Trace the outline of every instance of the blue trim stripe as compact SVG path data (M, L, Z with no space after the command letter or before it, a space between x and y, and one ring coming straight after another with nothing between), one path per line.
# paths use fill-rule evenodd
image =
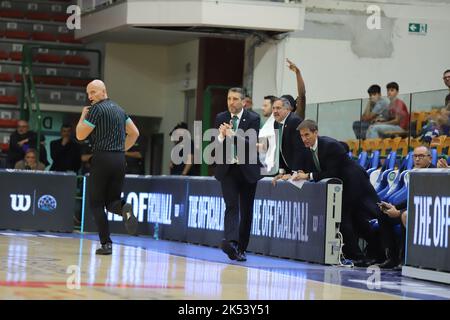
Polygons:
M95 125L91 123L85 119L82 121L89 126L93 128L95 128Z
M82 186L83 184L82 199L82 206L81 211L82 209L81 216L81 228L80 232L83 233L84 233L85 212L85 208L86 190L86 176L83 176L83 181Z

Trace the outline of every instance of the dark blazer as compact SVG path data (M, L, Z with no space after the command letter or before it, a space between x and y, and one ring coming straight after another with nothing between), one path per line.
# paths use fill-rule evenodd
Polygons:
M313 172L313 178L316 182L326 178L330 178L334 177L342 180L344 189L343 198L344 202L350 203L354 201L360 201L369 197L369 201L375 203L380 201L370 181L367 172L356 162L349 158L342 144L338 141L332 138L324 136L318 136L318 156L321 172L317 172L313 160L311 151L308 150L312 165L308 172Z
M310 166L309 159L310 161L309 150L306 149L300 136L300 132L296 129L303 120L296 114L291 111L284 123L282 142L282 147L279 159L279 168L285 169L287 173L291 173L292 171L303 170L307 170ZM275 130L278 130L280 123L275 122L274 125Z
M260 125L260 118L257 113L244 110L240 120L238 128L245 132L250 129L253 129L256 134L255 139L251 139L238 131L232 142L227 146L232 147L232 143L245 145L245 159L239 159L239 166L247 182L254 183L261 179L260 170L261 165L260 164L256 146ZM221 181L225 176L228 171L230 165L229 162L232 159L226 159L226 156L230 156L232 154L230 150L226 151L227 144L225 140L221 144L216 137L215 141L217 150L216 156L222 159L222 163L215 163L215 176L217 180ZM219 128L222 123L230 123L231 115L229 111L218 113L215 120L215 128ZM250 143L254 152L250 153ZM226 139L233 139L228 137Z

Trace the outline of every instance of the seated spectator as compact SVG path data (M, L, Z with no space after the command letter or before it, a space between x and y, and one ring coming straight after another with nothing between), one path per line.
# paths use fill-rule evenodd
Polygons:
M33 131L29 130L29 125L27 121L23 120L19 120L16 131L10 135L8 156L7 160L9 168L14 168L16 163L21 160L23 160L26 152L29 148L36 149L37 145L37 134ZM41 139L39 157L40 160L46 167L49 163L47 157L47 153L44 144L45 137L41 134Z
M172 175L200 175L200 164L194 164L194 142L191 140L187 141L187 136L191 137L190 136L187 125L187 124L183 122L176 125L174 129L170 133L171 139L174 143L174 147L171 152L170 173ZM175 163L171 160L179 157L182 159L181 163ZM184 154L185 150L189 150L189 154ZM190 147L187 146L186 143L190 143ZM173 135L176 134L178 138Z
M396 134L405 132L408 130L409 118L409 114L407 108L405 104L402 100L398 98L399 87L397 83L393 82L387 84L387 95L390 100L389 111L390 120L377 119L375 123L369 126L366 136L366 138L383 138L385 134L392 133Z
M448 124L449 119L439 113L438 115L429 119L428 123L424 126L419 134L420 141L424 143L429 145L434 137L437 137L443 135L449 135L449 122Z
M52 141L50 145L51 156L53 161L50 171L72 171L77 173L80 168L81 162L80 146L72 137L72 126L65 124L61 128L61 138L56 140Z
M375 84L368 87L369 100L363 113L361 117L361 121L355 121L353 124L353 130L357 139L365 139L367 130L369 126L375 122L382 121L387 121L389 118L389 102L381 96L381 89L379 85Z
M81 151L80 149L81 157L81 175L85 175L90 172L90 168L91 166L90 162L93 154L92 150L92 146L89 140L90 139L87 139L81 142Z
M403 261L404 251L403 253L405 235L406 213L407 202L405 201L396 206L392 204L382 201L380 204L380 208L383 213L378 220L382 245L386 255L386 260L379 265L380 268L387 269L398 267L400 262ZM431 152L429 148L425 146L419 146L414 149L413 153L414 165L414 169L435 168L435 167L431 162ZM395 233L394 226L399 224L403 225L402 226L401 238L399 242Z
M42 163L37 161L37 155L35 150L33 149L29 149L25 152L25 156L24 159L19 161L15 164L14 169L29 170L37 170L44 171L46 166Z
M437 167L442 169L443 168L450 168L449 163L448 165L448 160L444 159L445 158L440 158L437 163Z

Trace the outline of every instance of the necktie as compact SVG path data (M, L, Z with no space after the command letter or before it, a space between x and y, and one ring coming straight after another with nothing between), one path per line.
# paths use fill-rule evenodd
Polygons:
M234 115L233 114L232 121L233 130L236 134L237 128L238 130L237 126L238 116ZM236 159L237 161L237 147L235 143L233 143L233 159Z
M315 166L319 173L320 172L321 172L320 164L317 156L317 151L316 151L311 148L311 150L310 148L313 158L313 159Z

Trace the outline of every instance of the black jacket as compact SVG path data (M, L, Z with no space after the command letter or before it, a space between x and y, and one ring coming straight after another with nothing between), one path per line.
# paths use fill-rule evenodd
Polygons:
M297 128L303 120L296 114L291 111L284 123L282 142L282 147L280 151L279 162L279 168L285 169L287 173L291 173L293 171L302 170L306 170L310 167L308 150L305 147L298 131ZM280 123L276 122L274 124L274 129L278 130Z
M239 166L247 182L254 183L261 179L260 164L256 146L260 125L260 117L254 112L250 112L244 109L238 128L249 134L251 132L246 130L252 129L253 135L245 136L242 132L238 131L236 136L232 138L226 136L226 139L232 139L231 143L227 144L225 139L221 144L216 136L214 141L217 153L215 153L216 161L220 158L222 163L215 163L215 178L220 181L224 178L228 171L230 163L231 148L233 144L238 145L245 145L245 159L239 159ZM215 121L215 128L218 129L222 123L230 123L231 117L230 112L227 111L217 114ZM226 152L227 145L230 149ZM249 152L251 150L254 152Z

